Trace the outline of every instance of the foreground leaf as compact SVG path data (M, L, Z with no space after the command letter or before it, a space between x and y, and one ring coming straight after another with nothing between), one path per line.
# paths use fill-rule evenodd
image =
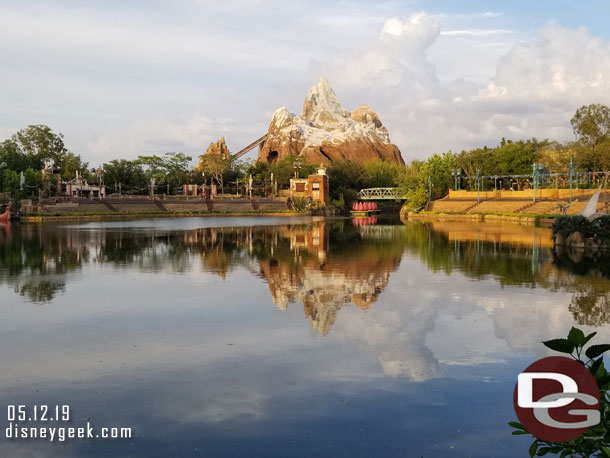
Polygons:
M572 327L568 335L568 340L574 344L577 347L584 345L586 339L584 334L582 330L578 329L579 328Z
M572 342L567 339L553 339L543 342L542 342L545 346L555 351L570 354L575 350L575 346ZM586 355L591 358L588 354Z
M588 335L587 335L582 345L584 346L585 345L598 333L596 332L594 332Z
M595 358L599 356L610 349L610 344L603 344L599 345L593 345L588 348L585 353L587 357L591 359Z

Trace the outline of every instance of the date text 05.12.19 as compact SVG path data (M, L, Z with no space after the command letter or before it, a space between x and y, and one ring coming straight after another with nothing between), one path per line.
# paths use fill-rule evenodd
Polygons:
M7 414L8 412L8 422L16 422L14 421L24 422L35 421L44 422L51 421L66 422L70 421L70 407L67 405L56 405L52 406L46 405L35 405L31 406L21 405L8 405Z

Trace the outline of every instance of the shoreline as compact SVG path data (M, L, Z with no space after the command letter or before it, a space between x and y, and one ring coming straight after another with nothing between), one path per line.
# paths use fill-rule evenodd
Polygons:
M280 212L254 211L227 212L160 212L120 213L114 212L90 214L83 213L75 214L67 214L59 215L55 214L43 215L26 215L21 217L19 222L24 223L39 223L59 221L77 221L100 220L111 220L124 219L129 220L133 219L154 218L172 218L195 217L201 217L205 216L212 217L235 216L314 216L309 212L284 211Z
M492 222L503 221L527 225L544 226L544 227L551 226L555 218L547 215L515 214L474 213L419 212L421 213L401 211L401 217L415 221L471 221Z

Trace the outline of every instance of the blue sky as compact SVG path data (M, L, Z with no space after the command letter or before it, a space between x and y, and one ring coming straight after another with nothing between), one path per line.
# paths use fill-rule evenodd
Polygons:
M21 2L0 0L0 138L6 138L27 124L43 123L64 134L67 145L95 166L114 157L133 157L142 154L182 151L197 157L210 142L224 135L231 150L236 151L266 131L274 110L282 106L299 113L307 90L322 76L327 76L344 108L351 109L365 102L377 112L406 159L425 157L433 153L494 144L501 138L551 137L560 140L572 139L569 119L580 105L597 102L610 104L610 86L605 77L610 71L610 37L605 21L610 15L610 3L599 1L484 2L480 1L393 1L389 2L248 0L217 2L190 0L177 2L163 1Z

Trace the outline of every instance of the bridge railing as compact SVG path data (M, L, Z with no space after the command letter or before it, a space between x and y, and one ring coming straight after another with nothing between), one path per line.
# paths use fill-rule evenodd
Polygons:
M385 187L387 188L368 188L360 190L358 194L358 198L362 200L402 200L406 198L399 188Z

